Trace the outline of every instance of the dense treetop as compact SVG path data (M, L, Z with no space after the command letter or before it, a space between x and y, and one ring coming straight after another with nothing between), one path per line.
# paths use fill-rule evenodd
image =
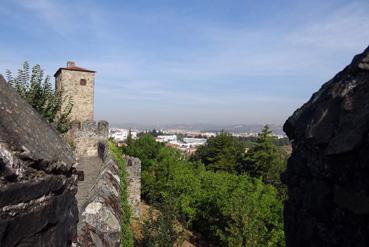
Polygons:
M267 127L261 133L251 148L245 149L248 145L227 133L223 132L217 136L209 139L207 144L199 149L191 159L186 158L179 150L157 143L151 134L142 135L138 140L132 140L131 144L123 150L126 154L138 157L142 160L142 194L144 199L151 204L167 210L173 217L160 218L160 222L150 222L156 230L146 229L146 233L152 234L146 238L159 244L164 238L160 231L172 232L170 226L174 221L179 221L191 229L200 232L210 243L223 246L284 246L284 236L282 214L282 202L279 188L274 186L278 183L282 165L284 161Z

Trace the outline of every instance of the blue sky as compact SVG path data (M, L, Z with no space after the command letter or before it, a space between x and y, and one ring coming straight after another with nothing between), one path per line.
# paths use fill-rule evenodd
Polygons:
M292 1L265 0L253 1L231 0L125 1L3 0L0 6L0 74L7 69L16 70L26 59L32 64L39 63L50 76L68 60L73 60L82 67L97 70L96 80L95 111L96 119L105 119L113 123L138 123L157 124L180 123L209 123L224 124L247 123L282 123L324 83L350 62L354 55L364 50L369 44L369 1L342 1L338 0Z

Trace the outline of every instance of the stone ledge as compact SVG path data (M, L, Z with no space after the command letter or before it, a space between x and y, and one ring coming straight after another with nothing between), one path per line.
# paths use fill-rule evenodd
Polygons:
M78 235L77 246L114 246L119 247L120 245L121 226L120 221L120 199L119 190L120 186L119 169L118 165L114 160L109 151L105 143L99 143L99 157L104 161L95 184L81 210L80 215L80 221L78 225Z

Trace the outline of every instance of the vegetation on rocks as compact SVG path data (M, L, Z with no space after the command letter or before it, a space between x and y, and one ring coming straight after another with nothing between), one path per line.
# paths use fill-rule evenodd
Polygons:
M109 149L119 166L120 170L120 196L121 218L121 247L133 247L133 237L132 232L130 228L130 218L131 214L130 209L128 204L127 183L127 174L125 161L123 159L121 150L117 147L113 141L108 141Z
M45 119L50 123L51 123L62 133L66 132L70 127L70 122L68 118L73 106L69 98L63 98L59 92L58 92L52 87L49 76L44 77L44 73L40 65L34 65L31 70L28 62L24 62L22 68L17 71L15 78L10 70L6 71L7 80L28 103ZM63 102L69 102L67 107L62 111L61 107Z

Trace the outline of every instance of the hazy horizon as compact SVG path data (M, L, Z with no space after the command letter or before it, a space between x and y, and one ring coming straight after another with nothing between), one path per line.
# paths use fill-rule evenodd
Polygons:
M33 1L5 0L0 6L1 21L0 26L0 74L8 68L15 72L27 59L32 65L40 64L51 77L59 67L64 67L68 60L74 60L78 66L97 71L95 91L95 120L104 119L112 123L130 123L154 125L179 124L263 124L268 123L281 124L317 90L350 62L354 56L366 49L369 39L368 1L345 1L341 0L321 1L241 1L139 1L120 3L113 1L65 1L37 0Z
M235 127L236 126L262 126L266 125L271 126L277 126L282 127L284 123L268 123L270 122L262 123L231 123L227 124L211 123L206 123L202 122L202 123L197 122L181 123L156 123L152 124L148 123L144 123L122 122L111 122L109 127L121 127L119 126L131 127L135 126L146 127L150 129L157 127L171 128L173 127L180 126L189 127L206 126L210 127L225 126L231 127L231 126Z

